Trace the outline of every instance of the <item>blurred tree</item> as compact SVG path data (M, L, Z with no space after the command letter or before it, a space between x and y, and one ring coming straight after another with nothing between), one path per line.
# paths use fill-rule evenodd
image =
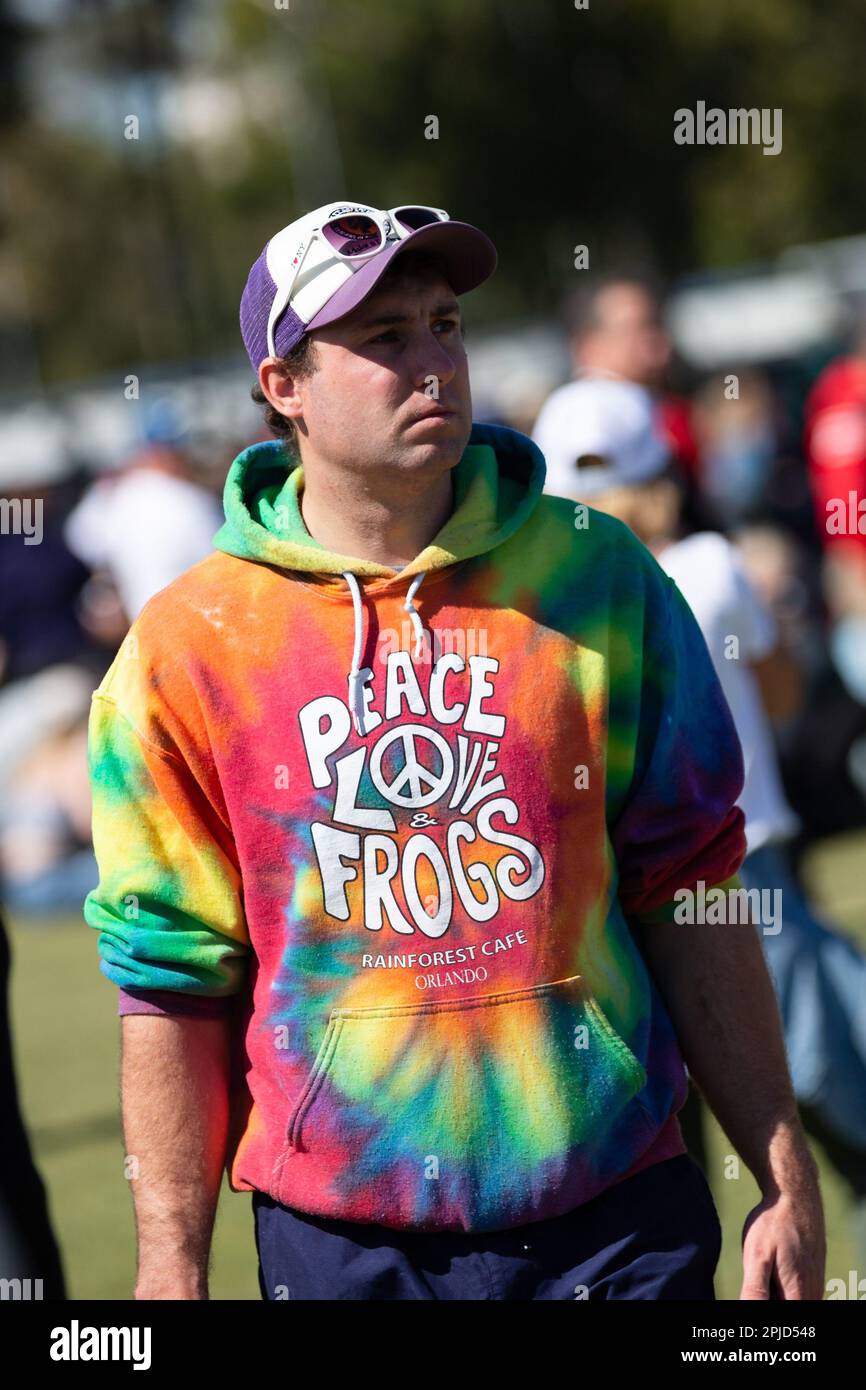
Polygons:
M866 9L861 0L835 0L831 23L821 0L654 0L652 7L611 0L578 11L568 0L439 0L433 7L388 0L292 0L288 8L257 0L66 0L62 54L67 68L111 94L113 116L99 128L52 121L37 93L0 132L9 192L2 236L13 236L27 284L44 377L49 381L154 359L238 352L237 305L245 273L269 234L309 206L345 194L386 205L409 198L437 204L490 230L501 252L501 273L476 297L472 319L549 311L559 294L578 283L574 247L588 245L591 269L645 268L667 273L760 260L795 242L858 232L866 222L866 197L859 178L864 109L861 54L866 50ZM773 158L754 146L679 146L673 141L674 112L702 100L709 106L782 108L783 150ZM144 105L153 120L138 144L122 139L122 115ZM58 44L61 25L42 29L39 43ZM4 248L0 242L0 315L3 309Z
M19 13L13 13L7 0L0 0L0 127L22 118L25 108L25 96L23 88L22 59L27 40L28 30Z

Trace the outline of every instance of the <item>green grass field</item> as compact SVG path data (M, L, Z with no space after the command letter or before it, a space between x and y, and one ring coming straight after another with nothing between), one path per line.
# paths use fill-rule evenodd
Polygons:
M134 1239L131 1198L124 1175L118 1092L119 1025L115 989L98 971L95 934L83 921L23 922L11 921L12 963L12 1015L20 1096L36 1160L48 1190L52 1216L61 1249L71 1299L130 1299L134 1274ZM862 872L866 836L859 832L826 842L810 856L806 874L816 902L866 947L866 876ZM215 1299L259 1299L250 1194L232 1193L226 1186L219 1208L210 1292ZM724 1244L716 1282L719 1299L736 1299L740 1285L740 1234L745 1216L758 1199L757 1187L743 1165L738 1179L724 1177L731 1146L715 1124L711 1125L709 1176L722 1220ZM858 1265L850 1193L817 1146L828 1225L828 1277L846 1278Z

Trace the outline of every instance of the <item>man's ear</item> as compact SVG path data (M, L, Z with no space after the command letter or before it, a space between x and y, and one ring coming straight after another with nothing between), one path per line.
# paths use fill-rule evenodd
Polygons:
M258 374L260 386L267 401L281 414L290 419L297 419L301 416L303 407L299 392L300 378L288 373L283 363L277 357L267 357L260 365Z

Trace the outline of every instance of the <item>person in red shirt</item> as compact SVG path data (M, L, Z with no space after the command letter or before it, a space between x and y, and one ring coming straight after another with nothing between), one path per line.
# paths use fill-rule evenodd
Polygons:
M819 537L824 548L823 585L832 625L830 644L835 665L851 696L866 705L866 324L864 320L853 354L831 362L818 377L806 401L804 445Z

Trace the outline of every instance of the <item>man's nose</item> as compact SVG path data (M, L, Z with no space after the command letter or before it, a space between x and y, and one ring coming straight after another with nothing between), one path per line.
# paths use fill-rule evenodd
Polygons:
M456 360L434 333L430 332L423 336L417 347L413 363L413 380L418 389L425 390L429 384L430 378L435 378L439 385L446 384L452 380L456 371Z

